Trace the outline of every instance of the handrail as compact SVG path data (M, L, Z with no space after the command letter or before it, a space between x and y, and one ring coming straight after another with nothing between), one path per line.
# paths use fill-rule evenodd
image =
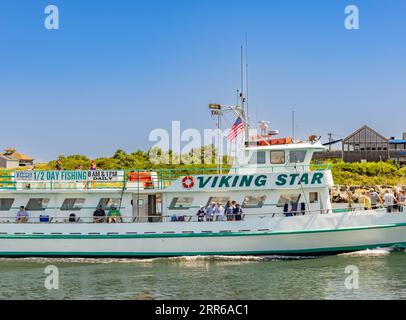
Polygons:
M111 218L121 218L123 223L132 223L147 222L151 223L162 222L198 222L198 215L160 215L132 216L111 216ZM102 217L99 216L75 217L76 221L74 222L69 222L70 216L48 216L49 220L45 222L35 221L29 221L31 219L38 219L41 217L28 217L28 221L23 223L16 222L16 216L11 217L11 216L0 217L0 224L8 223L23 224L44 224L51 223L56 224L65 223L69 224L74 223L95 223L95 220L105 219L106 220L110 217L106 215ZM283 212L270 212L246 214L242 213L241 216L241 220L245 220L250 217L256 217L260 219L268 218L271 219L277 217L283 217L290 218L294 216L322 214L335 214L334 209L321 209L319 210L305 210L304 212L299 210L295 211L288 211L292 216L287 215ZM205 220L205 222L234 222L240 220L227 220L227 216L236 216L236 214L225 214L221 216L223 220L216 220L216 215L212 215L213 220ZM352 208L347 211L343 211L343 213L365 212L359 208ZM385 205L375 209L371 209L367 211L381 211L386 209ZM394 213L406 213L406 204L403 204L401 210ZM184 220L180 220L172 221L173 216L180 217L184 217ZM3 219L12 219L13 221L4 222ZM151 219L157 221L147 221ZM139 221L141 220L148 220L146 221ZM59 220L65 220L62 222ZM108 223L105 220L104 223Z

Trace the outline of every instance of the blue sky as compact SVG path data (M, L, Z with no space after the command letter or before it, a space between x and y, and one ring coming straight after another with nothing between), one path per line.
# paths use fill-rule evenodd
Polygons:
M279 129L284 136L291 133L291 109L296 112L296 136L306 137L314 133L327 137L328 132L334 132L336 137L342 137L366 123L387 136L400 136L406 129L406 47L405 40L406 22L404 15L406 4L404 0L370 0L366 1L338 0L280 0L232 0L64 1L41 1L3 0L0 4L0 101L2 124L0 128L0 148L12 146L40 160L50 160L60 154L85 154L91 157L110 156L118 147L128 151L148 148L153 144L148 141L149 132L155 128L170 128L171 120L180 120L183 128L215 128L214 121L208 113L207 104L214 101L232 105L239 82L240 47L248 36L250 110L253 121L270 120L273 128ZM44 8L50 4L58 5L60 13L60 30L44 29ZM344 8L351 3L359 7L360 29L349 31L344 28Z

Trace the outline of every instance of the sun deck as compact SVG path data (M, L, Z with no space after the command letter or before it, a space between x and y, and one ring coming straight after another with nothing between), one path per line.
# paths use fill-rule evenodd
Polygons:
M217 175L223 175L240 174L242 170L252 172L254 168L247 166L248 167L236 168L224 167L220 169L218 168L186 168L164 169L149 169L115 170L79 171L55 171L51 170L47 171L3 171L0 175L0 192L4 191L23 192L31 192L39 191L43 192L62 191L78 191L89 192L123 190L138 192L156 190L164 190L171 186L175 181L186 176ZM276 173L287 172L305 172L330 170L331 165L319 165L300 165L266 166L255 166L258 172ZM97 173L97 177L92 179L87 179L88 175Z

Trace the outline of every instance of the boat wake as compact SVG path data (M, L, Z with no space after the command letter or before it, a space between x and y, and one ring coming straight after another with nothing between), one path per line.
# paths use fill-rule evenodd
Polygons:
M351 252L340 254L337 256L356 257L380 257L389 255L391 252L395 250L395 248L391 247L387 248L382 248L368 249L352 252Z
M191 263L202 262L229 262L231 263L272 261L283 260L293 260L314 259L318 257L314 256L295 256L273 255L256 256L254 255L235 255L231 256L225 255L213 255L209 256L203 255L197 255L195 256L162 257L150 258L77 258L79 257L64 258L52 257L54 258L40 257L12 258L0 258L0 261L9 262L13 262L47 264L65 264L75 263L80 264L110 264L114 263L133 264L150 264L156 262Z
M231 256L225 255L216 255L208 256L199 255L195 256L184 256L168 258L156 258L159 259L165 259L175 261L228 261L233 262L231 261L242 262L246 261L249 262L262 261L279 260L295 260L316 258L317 257L305 256L294 256L272 255L257 256L253 255L235 255Z

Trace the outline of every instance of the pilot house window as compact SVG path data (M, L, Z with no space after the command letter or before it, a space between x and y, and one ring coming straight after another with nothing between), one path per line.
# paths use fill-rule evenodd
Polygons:
M253 153L252 154L251 158L250 156L249 164L266 164L266 155L265 151L260 151L254 152L248 151L247 154Z
M289 152L289 162L292 163L300 163L304 162L304 160L306 155L306 151L302 150L293 150Z
M282 149L281 151L272 151L270 152L271 164L284 164L285 162L285 153Z

